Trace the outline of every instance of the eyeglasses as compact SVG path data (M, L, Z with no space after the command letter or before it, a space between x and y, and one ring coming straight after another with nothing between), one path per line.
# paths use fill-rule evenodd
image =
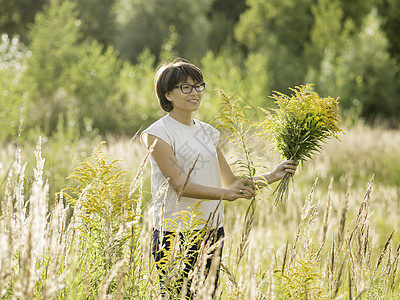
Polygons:
M204 82L199 84L194 85L188 84L182 84L178 86L173 87L176 88L180 88L181 92L185 94L190 94L192 92L193 88L198 92L200 92L204 91L205 87L205 83Z

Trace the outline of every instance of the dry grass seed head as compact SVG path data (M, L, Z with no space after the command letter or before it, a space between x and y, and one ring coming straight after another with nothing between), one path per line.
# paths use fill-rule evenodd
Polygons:
M329 213L330 213L332 197L333 183L333 177L331 177L330 182L328 188L328 192L326 205L324 215L323 227L322 234L322 243L320 244L324 244L325 242L329 224L328 222L329 218Z
M343 207L342 208L340 222L340 226L339 231L337 237L337 246L336 248L338 252L341 249L345 234L345 229L346 219L348 208L350 193L350 186L348 186L344 201Z
M376 266L373 273L373 277L375 277L375 275L381 263L384 258L393 236L394 232L394 230L390 235L386 242L382 251L379 256Z

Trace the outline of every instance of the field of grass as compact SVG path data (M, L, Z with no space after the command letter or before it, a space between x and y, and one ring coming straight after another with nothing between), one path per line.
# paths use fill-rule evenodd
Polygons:
M9 144L0 146L0 207L0 299L161 299L158 287L158 276L150 252L152 230L151 225L149 166L141 166L146 154L136 139L107 137L107 143L98 148L100 139L95 138L74 142L60 138L54 141L42 139L36 148L26 143L22 148ZM288 201L275 208L271 195L274 185L258 195L254 218L251 224L243 221L248 203L244 200L225 204L225 238L219 290L214 297L224 299L400 299L400 279L398 264L400 249L400 236L397 230L400 226L400 131L357 125L346 129L341 142L329 141L315 159L304 164L295 176ZM181 253L171 253L167 275L171 284L176 283L184 257ZM211 299L211 278L205 278L199 273L194 275L198 289L197 299ZM267 150L265 164L272 167L279 161L280 157ZM75 170L71 179L64 179ZM230 149L228 144L225 149L229 156ZM65 193L56 195L62 188ZM204 245L204 254L209 249ZM94 156L88 158L94 149Z

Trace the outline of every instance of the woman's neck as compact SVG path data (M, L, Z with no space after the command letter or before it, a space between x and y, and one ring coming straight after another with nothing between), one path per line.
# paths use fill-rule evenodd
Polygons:
M169 112L169 116L176 120L177 121L185 125L192 126L190 125L194 125L194 121L192 119L192 114L180 114L174 111L170 111L172 112Z

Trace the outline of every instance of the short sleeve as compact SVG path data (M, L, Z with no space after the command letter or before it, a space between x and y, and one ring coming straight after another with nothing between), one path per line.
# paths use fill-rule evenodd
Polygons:
M161 122L158 122L154 123L143 131L141 134L140 139L143 144L148 148L149 146L147 143L147 135L150 134L162 140L172 146L172 141L170 135L168 135L166 128Z
M203 122L201 122L201 127L206 140L210 140L211 139L215 147L217 147L219 143L220 133L220 132L211 125L207 123Z

